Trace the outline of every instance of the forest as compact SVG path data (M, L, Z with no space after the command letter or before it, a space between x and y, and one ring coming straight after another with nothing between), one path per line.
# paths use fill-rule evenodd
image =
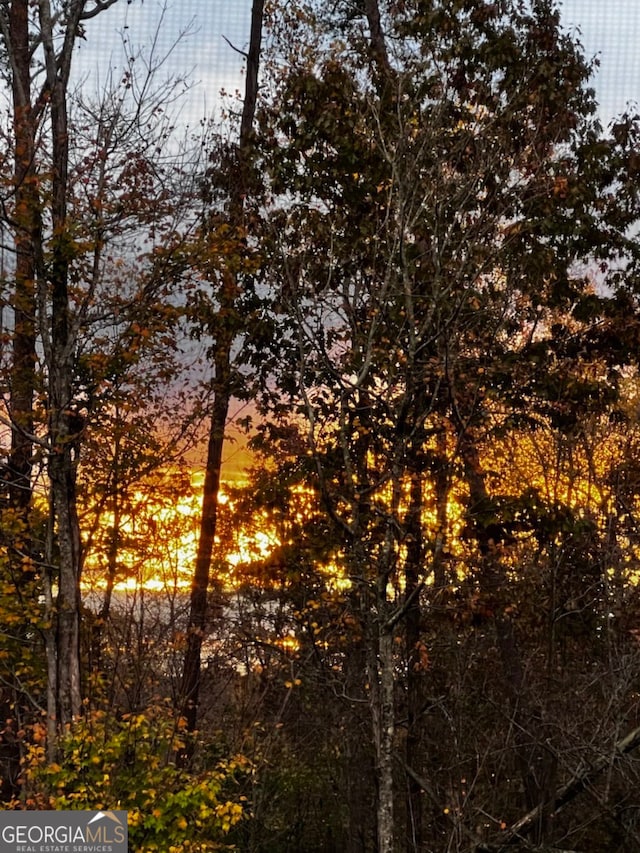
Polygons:
M3 809L126 809L131 853L451 853L640 851L640 145L640 119L630 110L603 127L592 83L595 63L565 28L555 0L253 0L242 93L227 96L216 120L181 125L179 104L186 80L168 75L156 40L138 53L124 39L122 68L89 87L74 74L79 49L92 50L92 28L124 0L0 0L0 437L0 800ZM223 460L241 450L247 467L232 478Z

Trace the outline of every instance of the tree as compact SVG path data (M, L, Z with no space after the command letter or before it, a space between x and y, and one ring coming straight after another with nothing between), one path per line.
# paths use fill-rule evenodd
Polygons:
M141 78L129 60L122 79L109 81L98 103L72 92L70 84L75 42L92 20L116 2L72 2L52 8L47 1L32 10L27 2L5 3L0 11L0 30L13 97L13 145L16 165L3 210L14 240L16 263L11 299L15 307L11 333L13 356L6 400L12 443L7 476L12 511L19 513L24 532L11 544L26 578L37 577L48 628L43 628L48 666L47 714L52 749L56 733L77 718L82 708L80 645L82 549L77 475L87 434L114 407L127 408L122 391L136 395L135 369L147 361L160 384L168 382L173 363L168 354L178 349L180 307L171 286L184 276L186 265L179 253L194 222L195 175L203 140L175 141L167 104L175 98L176 81L153 83L163 60L151 55ZM33 541L32 496L36 487L35 459L46 469L49 522L40 542Z
M274 28L280 37L277 93L260 112L261 150L272 194L268 280L286 317L280 389L305 423L319 488L352 581L352 606L363 628L366 687L376 750L378 850L393 850L401 828L421 850L420 823L399 817L396 778L398 696L408 690L409 717L416 735L423 695L425 606L438 604L427 589L436 575L442 586L443 510L455 475L459 480L479 592L491 607L507 690L514 706L521 702L524 688L517 645L504 599L509 568L499 549L524 521L508 515L487 484L482 450L519 422L566 429L566 413L579 399L599 412L616 394L611 371L599 369L601 329L617 315L617 299L593 288L577 270L580 263L600 263L613 289L622 283L614 263L624 257L628 288L634 283L638 256L627 230L638 219L630 177L632 124L610 140L600 135L587 82L590 70L576 45L561 30L553 4L468 2L365 4L357 10L338 3L331 14L311 3L289 20L284 12ZM415 806L419 785L407 754L404 760ZM586 345L587 355L578 370L569 353ZM405 644L407 658L400 663L397 639ZM429 522L429 507L435 502L437 524ZM544 784L530 796L545 797Z
M50 642L48 652L50 690L49 707L52 718L66 724L81 710L78 642L80 547L75 502L73 430L71 426L70 360L74 349L70 344L68 279L70 258L66 235L68 176L68 124L67 95L75 37L84 19L113 4L106 2L89 11L86 3L68 3L64 9L61 46L56 46L59 14L52 15L49 2L40 4L37 16L31 16L27 1L2 4L0 26L13 97L15 208L14 227L16 255L12 384L9 405L12 442L9 470L11 501L21 512L26 525L32 490L31 473L34 426L33 411L35 390L36 337L39 330L48 372L50 456L47 464L61 557L56 611L55 649ZM48 116L51 165L47 216L42 206L38 154L44 144L43 127ZM33 53L41 52L44 81L38 94L33 93ZM37 309L44 303L51 308L50 320L41 314L38 330ZM50 546L44 558L52 566L53 556ZM46 249L45 229L50 229L50 240Z
M181 690L181 706L191 732L197 727L202 644L205 633L208 607L207 600L218 516L218 495L220 487L225 432L231 401L238 384L238 375L232 364L232 350L242 327L239 304L242 273L251 269L252 263L247 250L246 225L244 219L244 200L250 184L253 123L257 96L264 8L264 0L254 0L252 7L250 43L247 58L245 94L238 142L229 153L227 178L231 181L226 202L228 209L220 221L214 212L204 224L203 244L221 239L226 248L207 262L206 249L204 273L219 284L213 296L214 309L205 313L204 324L213 335L212 358L214 375L212 383L213 399L208 440L199 542L192 584L189 626Z

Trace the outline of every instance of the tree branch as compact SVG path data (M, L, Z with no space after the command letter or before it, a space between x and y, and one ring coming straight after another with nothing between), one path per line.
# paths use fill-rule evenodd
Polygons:
M223 33L222 36L223 39L231 49L240 55L247 60L248 55L246 51L241 50L241 49L236 47Z
M570 780L560 788L551 804L551 816L555 817L574 799L582 793L595 779L599 774L614 762L633 751L640 745L640 726L615 744L612 755L604 755L592 764L576 771ZM476 847L476 853L499 853L507 847L520 843L524 837L535 825L547 804L540 804L514 823L504 832L501 842L496 845L490 845L482 844Z
M117 0L96 0L96 6L92 9L83 11L80 15L79 20L86 20L95 17L99 14L104 11L117 2Z

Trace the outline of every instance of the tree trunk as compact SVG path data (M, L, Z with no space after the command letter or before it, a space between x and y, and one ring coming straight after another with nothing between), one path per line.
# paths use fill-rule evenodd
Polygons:
M443 556L446 543L448 519L448 503L450 487L450 480L449 461L447 455L447 436L446 431L443 427L438 433L436 439L436 448L437 454L434 481L436 509L436 531L433 550L432 567L433 580L435 591L440 592L446 587L447 581Z
M45 315L40 318L48 375L50 452L48 469L51 487L52 519L59 552L58 590L55 609L56 623L56 698L55 716L59 731L70 724L81 712L80 663L80 584L81 562L80 534L76 496L77 435L72 431L73 375L75 336L71 326L68 285L69 265L74 252L68 235L67 208L69 154L67 92L73 48L85 3L80 0L69 4L62 45L57 53L55 48L54 25L48 0L42 0L39 6L39 20L45 60L46 87L48 95L51 127L52 185L51 214L51 259L48 270L38 269L41 287L48 285L51 301L50 326Z
M211 565L218 517L218 494L220 485L225 428L232 394L231 350L235 337L233 331L238 285L235 274L229 268L223 272L218 316L221 320L214 359L214 401L209 433L199 541L191 592L189 621L180 695L180 707L190 732L197 728L201 673L202 646L206 628ZM254 0L252 8L250 44L247 60L245 94L239 141L237 149L239 169L230 200L230 225L232 231L242 226L243 203L246 181L246 159L250 148L257 96L264 6L264 0Z
M13 287L10 297L13 317L12 342L12 361L10 372L8 411L11 425L11 442L6 469L3 473L2 499L11 516L7 527L12 533L2 535L2 543L6 550L9 578L19 597L33 578L33 545L31 536L32 470L34 419L33 408L36 360L34 259L32 248L33 233L38 224L33 201L35 189L34 168L35 131L31 107L31 88L27 0L19 0L10 5L3 35L10 48L14 159L13 175L14 199L12 234L15 252L15 265ZM8 800L20 790L17 781L20 771L20 741L5 737L1 759L2 793ZM3 720L19 717L25 698L18 679L12 680L4 685L0 694L0 713ZM23 638L26 629L17 628Z
M218 341L215 355L214 402L210 425L199 537L195 568L191 589L189 625L181 688L182 714L186 721L188 730L193 732L197 728L198 706L200 688L202 643L205 636L208 607L208 593L210 581L210 570L215 541L218 512L218 495L220 487L224 434L231 397L231 382L230 353L234 335L227 332ZM232 293L228 293L226 301L233 302Z
M394 791L395 694L394 661L394 631L378 621L378 670L377 701L372 705L374 730L376 741L378 788L378 853L393 853L395 840Z
M60 727L68 725L80 713L81 705L79 645L81 556L79 523L77 513L75 473L75 438L69 426L72 402L73 350L69 313L66 205L68 158L66 93L60 81L55 82L51 102L51 117L53 136L53 259L50 284L52 295L51 344L49 365L50 441L49 472L60 562L57 603L57 717Z
M19 513L27 532L31 494L32 444L36 349L35 315L36 311L35 286L35 272L33 246L34 232L38 231L37 196L35 188L35 128L32 113L28 13L29 3L25 0L13 0L9 15L9 35L12 60L12 85L14 141L15 223L14 239L16 256L13 308L14 317L10 407L11 425L11 448L8 467L9 493L10 506Z
M405 754L405 763L420 769L423 763L423 739L421 731L421 720L425 668L424 651L421 639L422 610L420 601L421 573L424 558L422 529L423 485L420 470L413 470L411 476L409 504L406 522L405 600L409 603L406 615L405 632L405 649L407 664L407 732ZM418 852L422 850L422 808L423 790L412 777L408 775L407 828L407 849ZM419 458L420 448L412 448L411 457L415 462Z
M377 811L378 853L393 853L395 847L396 823L394 804L395 727L396 723L395 690L395 657L394 653L395 627L399 616L389 598L388 587L396 561L397 523L401 497L402 477L406 472L401 461L404 454L404 446L401 442L397 448L390 481L392 490L385 527L385 535L376 564L374 611L368 617L372 635L368 644L369 660L369 677L374 741L376 748L378 795Z

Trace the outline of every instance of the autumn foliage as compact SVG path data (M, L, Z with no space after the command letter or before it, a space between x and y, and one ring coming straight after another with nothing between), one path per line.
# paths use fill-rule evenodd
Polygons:
M548 0L379 0L253 4L243 112L178 140L172 82L159 82L152 63L133 63L95 100L71 88L74 43L116 0L27 3L0 3L0 59L11 107L0 128L5 147L0 218L10 260L3 270L0 357L5 428L0 500L0 765L3 803L12 808L127 809L132 851L182 853L233 849L254 853L355 853L640 848L635 751L640 741L639 698L640 437L638 412L640 125L631 113L602 128L591 86L593 67ZM231 434L250 448L251 466L233 481L222 467Z

